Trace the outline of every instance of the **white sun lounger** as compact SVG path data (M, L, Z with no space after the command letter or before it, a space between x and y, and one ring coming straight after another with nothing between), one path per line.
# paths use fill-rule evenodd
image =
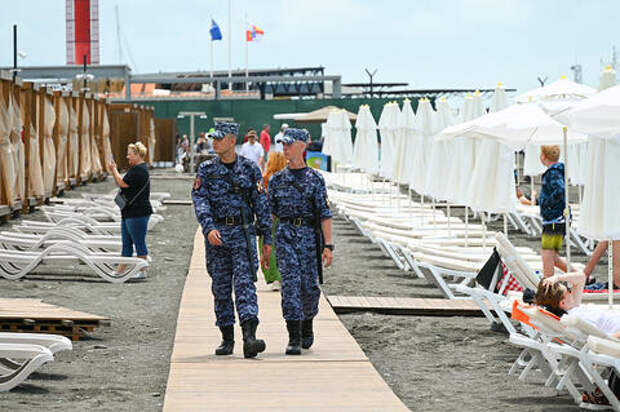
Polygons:
M0 392L8 391L20 384L32 373L44 364L54 360L52 352L47 348L39 345L11 343L0 343L0 359L7 359L11 362L20 361L20 366L16 369L11 369L0 374Z
M37 345L48 349L53 354L63 351L72 351L72 344L70 340L65 337L51 334L35 333L20 333L0 332L0 344L4 344L13 345L17 344L22 345ZM23 363L13 359L7 358L0 358L0 375L9 373L19 369Z
M0 276L10 280L19 279L27 275L40 265L59 265L63 266L81 264L88 266L96 275L111 283L122 283L133 277L142 269L148 267L148 262L140 258L128 257L121 257L115 254L94 253L86 247L71 242L61 241L39 251L0 250ZM125 270L120 274L115 274L119 264L125 265Z
M11 250L26 250L33 251L45 248L53 244L66 241L78 244L83 246L94 252L107 253L113 252L119 254L122 248L122 243L118 236L90 236L74 228L67 227L53 229L42 235L27 234L16 232L0 232L0 249Z

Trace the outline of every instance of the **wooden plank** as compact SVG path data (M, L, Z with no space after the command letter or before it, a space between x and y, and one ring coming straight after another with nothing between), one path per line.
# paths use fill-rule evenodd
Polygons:
M336 313L348 313L354 311L375 311L381 313L387 313L415 315L448 316L460 315L465 316L483 316L483 315L476 303L472 300L466 299L455 299L451 300L445 299L412 298L396 297L362 297L330 296L329 299L333 308Z
M214 318L209 276L205 274L203 236L197 230L192 258L181 302L163 411L202 411L207 404L210 409L221 411L299 411L303 410L408 411L406 407L394 394L374 368L364 353L338 319L324 296L321 297L319 314L315 320L315 345L300 356L286 356L283 352L289 338L281 315L280 294L271 292L260 276L257 284L260 318L257 336L265 339L267 348L257 361L243 359L241 342L237 343L233 356L217 357L212 352L221 339L219 331L213 325ZM349 304L363 302L359 297L336 296L330 304ZM303 379L291 379L302 375Z

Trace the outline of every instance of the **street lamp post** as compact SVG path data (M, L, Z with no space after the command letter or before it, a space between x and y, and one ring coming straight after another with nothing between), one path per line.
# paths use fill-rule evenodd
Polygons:
M194 121L195 117L199 117L206 120L207 116L204 112L184 112L179 112L176 118L182 119L186 117L190 117L190 169L191 173L194 173L194 158L195 152L194 154L195 132L195 125Z

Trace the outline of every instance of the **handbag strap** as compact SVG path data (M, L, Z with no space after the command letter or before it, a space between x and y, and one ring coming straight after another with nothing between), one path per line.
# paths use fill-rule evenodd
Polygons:
M126 207L130 206L140 195L150 183L150 175L149 175L146 183L136 195L132 198L130 202L127 203Z

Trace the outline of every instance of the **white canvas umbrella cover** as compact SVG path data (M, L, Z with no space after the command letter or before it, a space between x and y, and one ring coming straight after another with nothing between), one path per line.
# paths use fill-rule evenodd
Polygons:
M394 144L395 143L394 134L396 132L398 123L397 120L397 115L399 111L397 104L393 102L388 102L384 107L379 120L379 127L381 138L380 172L383 177L390 178L393 176L395 151Z
M582 99L593 95L597 92L594 88L571 81L564 76L563 75L560 79L550 84L527 92L517 96L516 101L522 103L535 101L539 100L554 99L558 98L563 99L568 99L573 98Z
M598 90L601 91L608 88L612 87L616 85L616 74L615 70L610 66L612 65L607 65L601 74Z
M357 130L353 156L353 166L372 174L378 173L379 169L378 141L377 138L377 125L371 113L368 105L361 105L358 112L358 116L355 125Z
M413 163L410 171L408 183L414 190L420 194L424 194L425 188L425 182L427 170L427 163L430 157L434 119L433 120L434 111L428 99L424 98L419 101L415 121L415 151L413 159Z
M401 110L398 117L399 126L398 127L398 139L396 147L396 162L395 179L400 183L408 183L408 171L416 150L415 129L415 115L409 99L405 99Z

